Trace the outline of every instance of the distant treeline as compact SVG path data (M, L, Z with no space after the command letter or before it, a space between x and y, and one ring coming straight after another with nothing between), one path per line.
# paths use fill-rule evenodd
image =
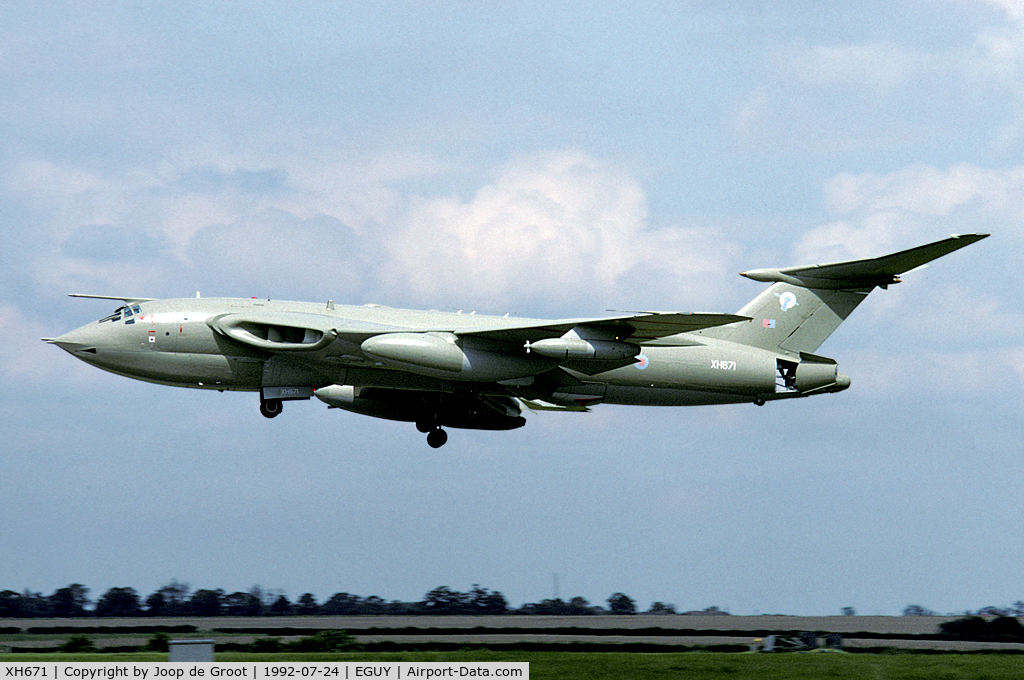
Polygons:
M320 604L311 593L302 594L294 603L279 591L267 591L255 586L247 592L226 593L223 589L200 589L192 591L189 585L173 581L144 598L132 587L113 587L93 602L88 597L89 589L81 584L71 584L47 596L31 592L0 591L0 618L132 617L231 616L445 615L490 615L523 614L556 615L633 614L638 612L635 601L622 593L615 593L607 599L608 608L591 604L581 596L566 601L556 598L512 608L502 593L475 585L469 592L460 592L443 585L428 592L421 602L388 601L376 596L363 597L347 593L336 593ZM655 602L647 612L675 614L674 605ZM707 613L723 613L715 607L709 607Z
M27 590L21 593L11 590L0 591L0 618L134 617L287 616L430 615L541 615L568 616L641 613L634 600L620 591L606 598L607 607L592 604L582 597L547 599L513 608L502 593L475 585L468 593L441 586L429 591L420 602L388 601L376 596L364 597L344 592L336 593L320 603L312 593L304 593L293 602L280 590L265 590L255 585L249 591L228 593L222 589L191 589L190 585L174 580L144 598L132 587L112 587L94 601L89 599L89 588L75 582L48 595ZM1005 617L1024 616L1024 601L1018 601L1009 607L986 606L975 612L969 611L950 615ZM660 614L700 614L725 615L729 613L713 606L698 611L678 612L673 604L656 601L643 613ZM920 605L909 605L903 611L904 616L935 616L939 614ZM853 607L845 607L840 611L845 615L856 615Z

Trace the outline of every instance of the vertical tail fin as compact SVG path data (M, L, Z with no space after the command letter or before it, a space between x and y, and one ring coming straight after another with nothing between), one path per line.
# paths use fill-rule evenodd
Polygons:
M738 311L739 315L751 317L752 321L723 327L721 338L762 349L813 353L867 296L870 290L834 290L810 288L784 283L776 283ZM707 334L714 334L715 329L708 329Z
M987 237L987 234L954 235L947 239L881 257L862 260L790 268L753 270L742 273L745 277L774 284L741 309L739 315L751 317L751 321L703 330L703 334L769 350L793 353L813 353L869 294L876 287L885 288L900 281L899 275Z

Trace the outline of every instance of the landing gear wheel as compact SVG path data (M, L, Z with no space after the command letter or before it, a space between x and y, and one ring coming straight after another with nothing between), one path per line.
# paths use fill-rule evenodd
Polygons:
M260 413L267 418L274 418L282 412L283 404L281 400L277 399L270 399L272 400L261 401L260 406Z
M447 442L448 436L444 430L438 428L429 432L427 439L428 445L435 449L441 447Z
M423 420L418 420L415 425L418 431L422 433L430 433L436 426L430 422Z

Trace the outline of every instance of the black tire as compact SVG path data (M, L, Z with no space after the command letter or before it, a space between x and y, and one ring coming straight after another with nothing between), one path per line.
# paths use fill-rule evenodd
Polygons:
M444 430L439 428L430 432L427 437L428 444L433 448L440 448L447 442L448 436Z
M281 400L277 399L270 399L272 400L261 401L260 406L260 413L267 418L274 418L282 412L283 404Z

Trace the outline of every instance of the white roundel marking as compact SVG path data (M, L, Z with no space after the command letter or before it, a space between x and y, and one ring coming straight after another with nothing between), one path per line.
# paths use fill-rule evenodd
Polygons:
M784 292L779 297L779 301L781 309L784 312L798 305L797 299L794 293L790 292Z

